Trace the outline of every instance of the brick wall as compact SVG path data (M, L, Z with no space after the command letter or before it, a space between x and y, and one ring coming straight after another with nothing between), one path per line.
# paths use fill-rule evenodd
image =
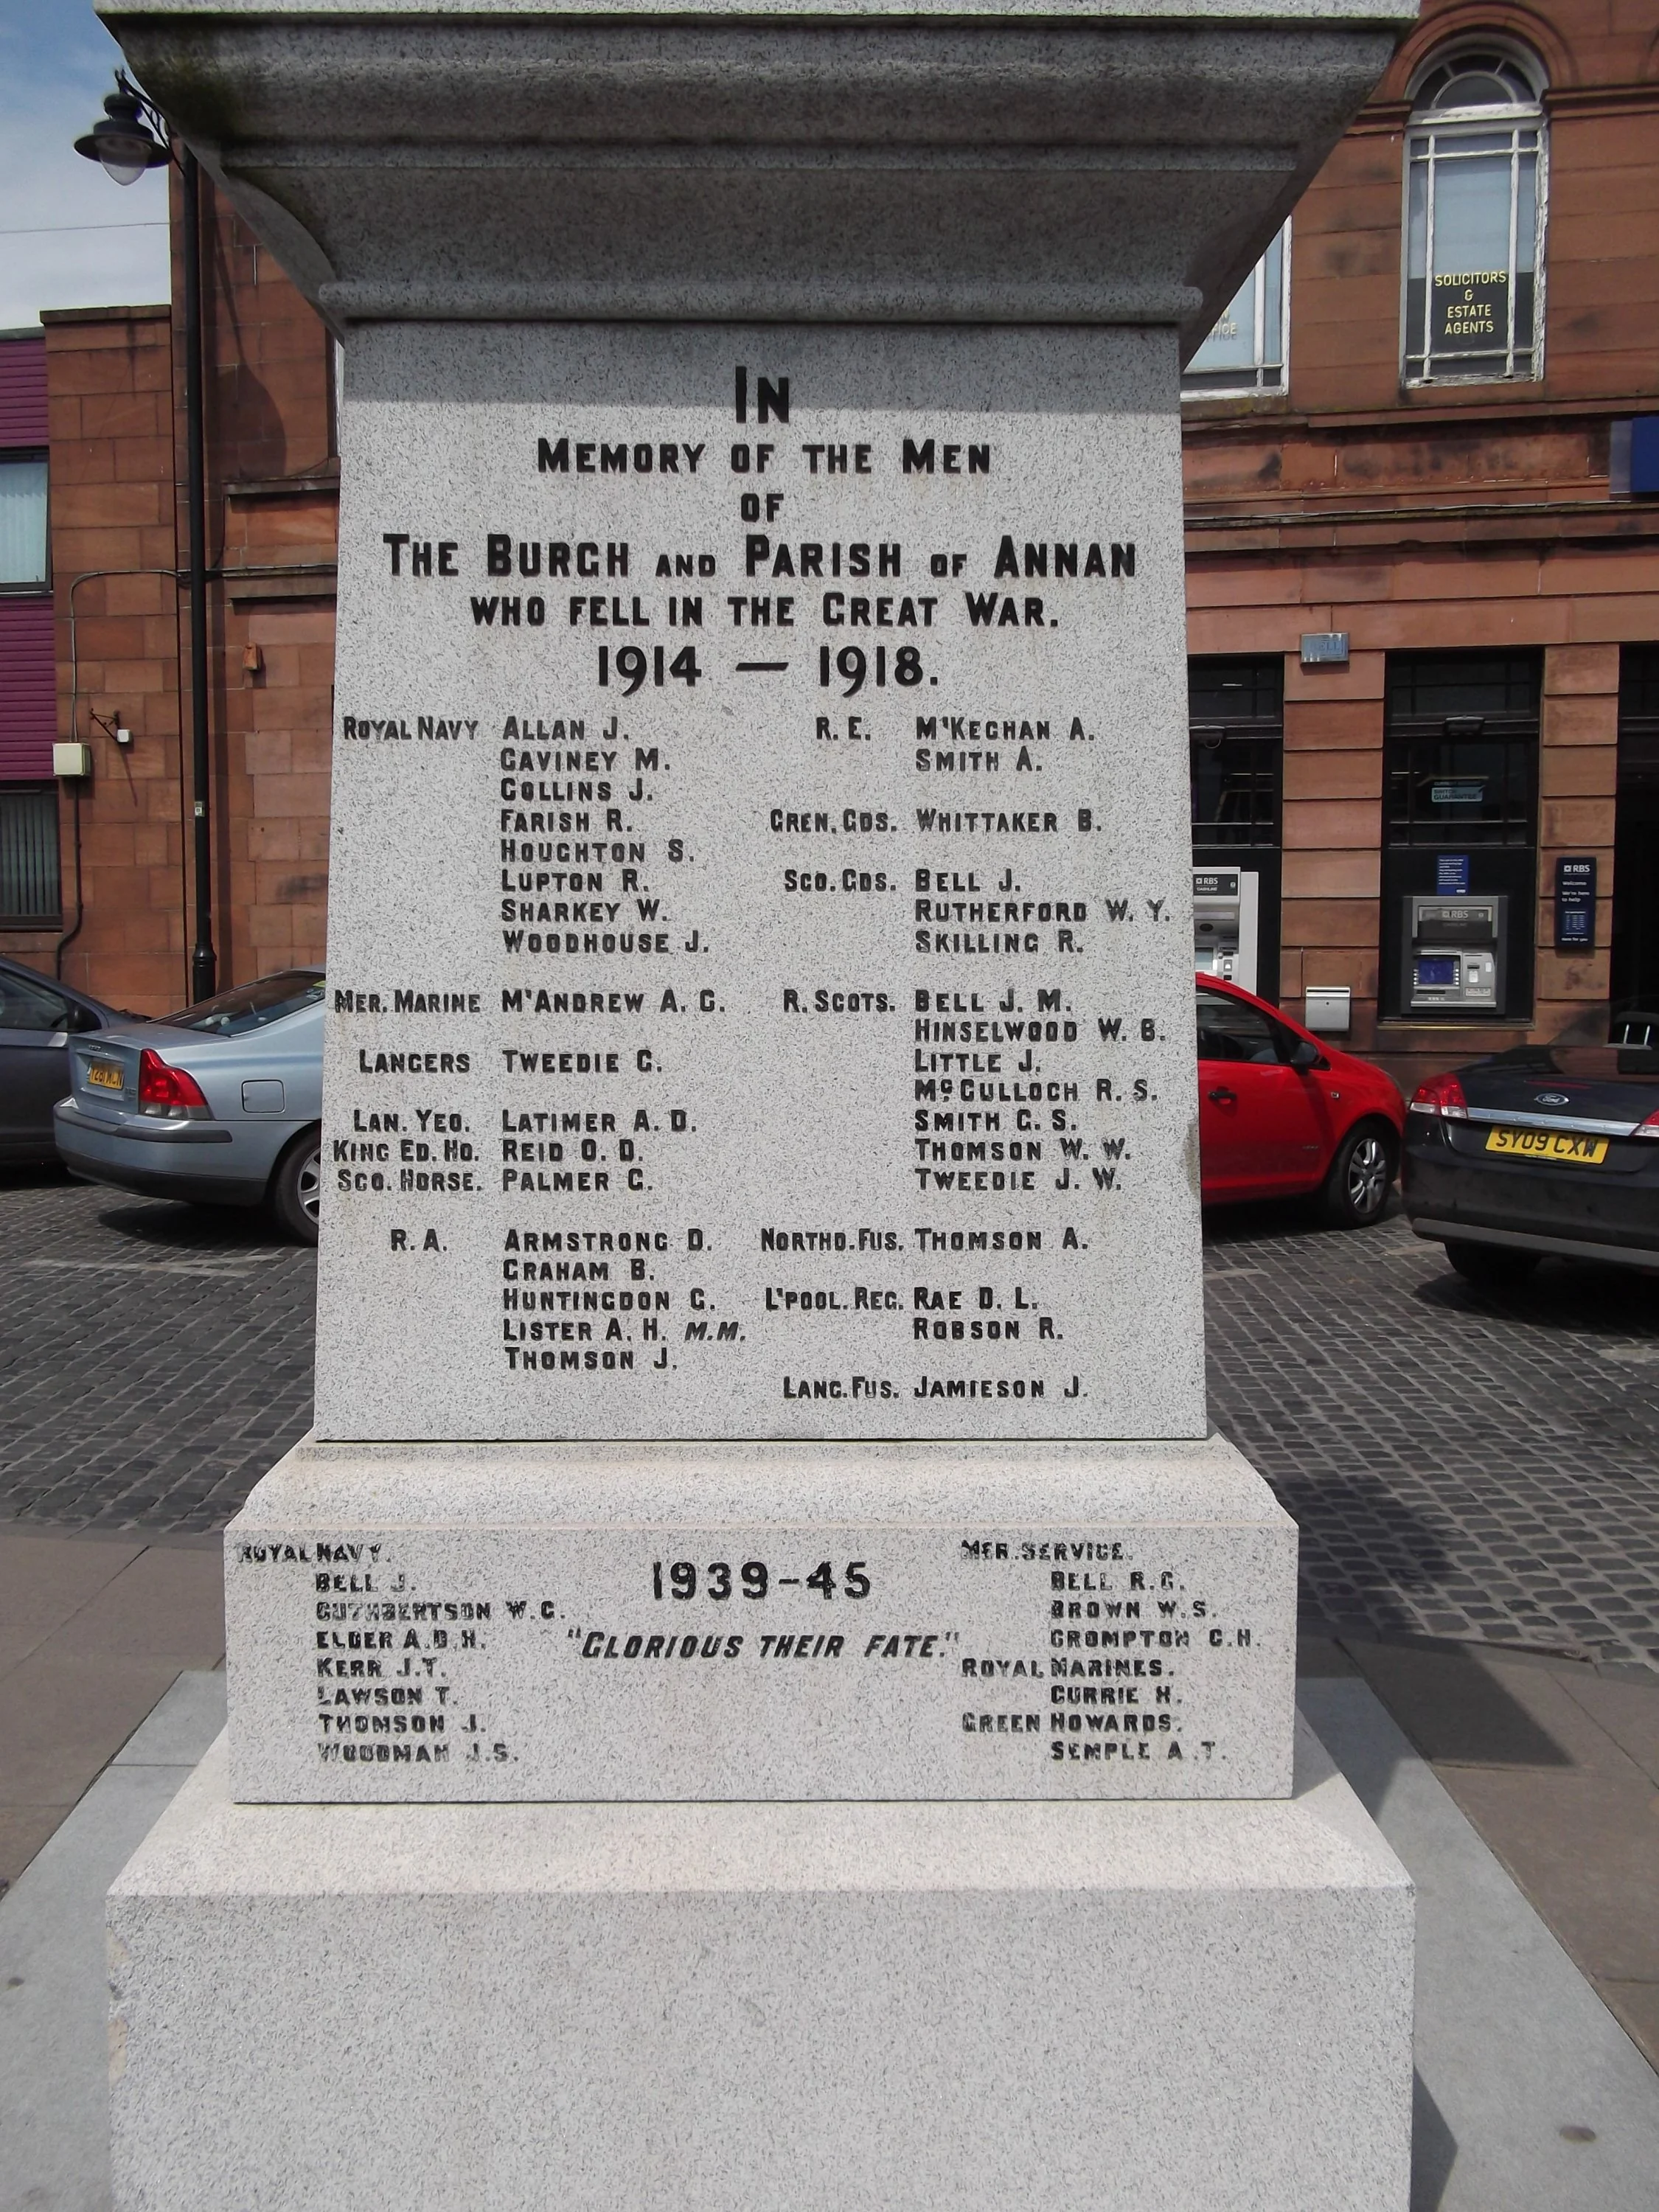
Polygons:
M165 307L52 312L44 315L49 387L51 543L54 590L59 735L90 744L94 774L84 787L64 787L60 811L64 943L59 971L65 980L135 1011L161 1012L182 1001L182 789L179 778L179 626L172 467L173 392L170 318ZM108 732L118 726L133 732L131 749L118 749Z
M166 308L116 308L46 315L59 732L91 744L95 772L79 798L80 899L76 902L76 803L63 805L65 980L142 1012L164 1012L186 1001L192 937L188 596L173 580L187 545L187 452L182 327ZM222 986L324 954L337 483L329 347L323 326L281 271L204 180L204 313L213 929ZM50 968L56 939L43 938L20 956ZM118 750L100 724L132 729L132 747Z
M1578 1006L1607 994L1616 769L1618 645L1659 639L1659 512L1609 500L1608 427L1615 415L1659 409L1659 85L1651 69L1652 11L1566 0L1474 10L1462 0L1431 0L1374 100L1294 214L1289 393L1279 399L1190 404L1186 421L1189 645L1193 653L1285 654L1282 998L1295 1012L1308 984L1347 984L1354 994L1353 1046L1382 1059L1403 1082L1526 1036L1548 1035ZM1533 1022L1503 1029L1377 1021L1384 668L1390 651L1542 647L1545 673L1540 765L1536 994ZM1497 31L1530 45L1547 65L1551 140L1545 375L1540 382L1399 388L1401 179L1408 82L1414 70L1449 35ZM1564 852L1598 858L1597 951L1571 958L1553 952L1553 863ZM1300 669L1301 632L1346 630L1352 651L1347 669Z

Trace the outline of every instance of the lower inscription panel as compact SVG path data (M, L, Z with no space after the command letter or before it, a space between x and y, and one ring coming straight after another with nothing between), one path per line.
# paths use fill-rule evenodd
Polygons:
M453 1454L302 1445L262 1484L226 1537L234 1790L247 1801L307 1802L1267 1797L1290 1788L1296 1531L1254 1471L1219 1439L1185 1446L941 1447L499 1448Z

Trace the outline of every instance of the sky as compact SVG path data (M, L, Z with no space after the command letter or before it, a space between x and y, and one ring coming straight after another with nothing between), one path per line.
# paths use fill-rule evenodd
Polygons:
M96 121L121 59L118 48L93 13L91 0L0 0L0 331L34 325L41 308L138 303L167 300L168 292L166 172L155 170L125 189L114 185L98 165L75 154L72 142Z

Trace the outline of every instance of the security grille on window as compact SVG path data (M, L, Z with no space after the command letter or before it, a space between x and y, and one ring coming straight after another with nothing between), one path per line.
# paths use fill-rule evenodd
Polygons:
M1418 87L1407 143L1403 371L1407 384L1536 378L1541 372L1543 245L1547 150L1540 85L1515 57L1486 50L1464 52L1432 67Z
M1289 223L1277 235L1192 360L1182 379L1184 397L1227 396L1285 390L1288 353L1289 262Z

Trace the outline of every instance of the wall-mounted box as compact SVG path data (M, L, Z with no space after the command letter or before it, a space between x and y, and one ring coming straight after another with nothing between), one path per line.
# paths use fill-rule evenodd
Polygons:
M1307 987L1304 992L1304 1025L1317 1035L1346 1035L1351 1029L1352 994L1351 987Z
M87 744L76 743L54 743L52 749L52 772L56 777L69 779L90 778L93 766L91 750Z

